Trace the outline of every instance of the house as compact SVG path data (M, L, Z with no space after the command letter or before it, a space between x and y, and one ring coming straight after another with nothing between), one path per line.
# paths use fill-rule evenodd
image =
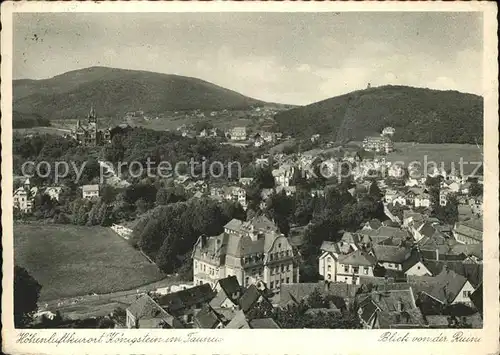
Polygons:
M226 138L235 141L243 141L247 139L247 132L246 127L234 127L226 132Z
M469 297L475 290L470 281L465 277L446 267L444 267L441 273L433 277L425 276L413 276L408 278L408 281L416 293L423 299L429 298L434 302L444 305L456 304L458 303L473 304Z
M211 301L215 297L215 293L212 289L209 284L196 285L196 286L179 291L159 296L157 302L163 309L177 318L183 321L183 323L189 326L193 323L193 317L203 306Z
M283 164L277 169L272 170L272 174L274 178L276 186L290 186L290 182L292 178L294 175L295 169L293 165L289 164Z
M27 178L22 186L15 190L13 196L13 207L24 213L30 213L33 211L34 199L38 192L38 188L34 186L32 188L29 177Z
M242 289L235 276L230 276L225 278L218 280L214 288L217 294L210 302L210 306L215 309L220 308L237 308L239 299L242 293Z
M382 135L384 135L393 136L395 132L395 129L392 127L385 127L382 131Z
M440 188L443 189L447 190L453 193L456 193L460 192L460 187L461 187L459 183L455 181L449 180L442 180L440 184Z
M337 244L336 242L324 241L322 244L320 249L322 253L319 258L319 274L323 276L324 280L331 281L335 281L336 270L338 258L340 255L344 255L356 250L357 247L350 244L341 240Z
M277 226L264 216L259 215L248 221L232 220L224 226L224 232L217 236L200 236L194 247L192 256L193 260L193 278L195 284L208 283L213 286L221 279L231 276L236 276L239 284L246 287L261 280L269 290L279 290L280 283L297 283L299 278L298 267L295 252L286 237L280 233Z
M402 270L405 275L418 276L433 276L433 274L427 267L423 262L423 258L421 254L417 249L413 249L411 253L409 258L405 260L402 264Z
M220 329L224 327L224 323L222 317L213 309L208 305L204 304L200 311L194 315L194 327L202 329Z
M285 193L286 196L293 196L296 192L296 186L276 186L275 188L276 194Z
M239 179L239 183L244 186L248 186L252 184L254 179L249 177L243 177Z
M126 309L126 325L128 329L147 328L185 328L181 321L167 312L155 301L148 295L145 294L140 297Z
M418 242L424 237L431 238L437 233L438 233L434 226L428 221L424 222L420 222L418 225L417 223L417 228L413 229L412 230L415 241Z
M95 184L96 185L83 185L82 188L82 197L85 199L91 199L99 197L99 185Z
M382 228L382 223L377 219L371 219L371 220L366 222L362 229L365 230L378 230L381 226Z
M63 189L64 188L60 187L54 186L56 187L47 187L44 192L44 194L48 195L51 199L53 199L57 201L59 201L60 196Z
M363 275L366 276L373 276L373 270L377 263L375 257L364 251L358 249L348 254L339 256L336 262L335 273L332 281L344 282L350 284L359 284L359 277Z
M415 196L414 199L414 204L415 208L423 207L428 208L431 206L431 199L429 194L427 193L422 193L420 194Z
M358 296L358 302L359 306L357 312L363 328L368 329L410 328L421 328L424 324L424 320L421 312L416 303L412 288L409 286L405 285L406 289L377 289L369 293L363 293Z
M240 310L244 312L245 314L252 310L256 306L262 303L266 303L269 308L272 308L272 305L268 298L264 296L263 292L257 288L256 284L252 284L245 290L243 294L240 298L238 302Z
M239 186L225 186L221 187L215 187L210 189L210 197L220 200L234 201L239 203L245 210L247 206L246 195L246 190Z
M452 233L457 242L467 244L477 244L482 243L483 237L483 232L482 219L478 218L474 219L470 219L465 221L455 223Z
M410 256L411 252L408 248L398 246L378 245L374 245L372 248L372 252L377 260L378 265L382 266L387 270L394 270L401 271L403 268L403 264Z
M335 305L337 309L347 309L349 305L353 302L360 287L359 285L352 284L348 284L344 282L337 282L322 281L314 283L308 283L286 284L281 285L277 306L283 308L293 304L298 304L303 300L308 298L314 291L319 291L322 296L332 296L336 298Z
M392 142L390 138L386 136L368 136L370 137L365 137L362 144L364 150L369 151L382 152L389 153L393 151L394 147Z

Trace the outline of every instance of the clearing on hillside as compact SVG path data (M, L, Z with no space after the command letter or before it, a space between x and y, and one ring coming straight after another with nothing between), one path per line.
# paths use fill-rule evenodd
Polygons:
M132 289L136 287L157 281L165 277L154 264L150 263L144 256L111 230L103 227L89 227L66 225L23 224L25 225L14 225L14 256L15 264L26 268L29 272L42 286L40 300L44 301L95 293L99 294Z

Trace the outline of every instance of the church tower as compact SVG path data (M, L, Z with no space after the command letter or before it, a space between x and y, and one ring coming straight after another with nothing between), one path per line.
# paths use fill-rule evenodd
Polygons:
M97 124L97 116L93 105L92 103L90 111L88 115L88 121L89 123L93 123Z
M93 105L92 105L88 115L88 125L89 141L90 145L95 145L93 146L100 144L99 134L97 124L97 116Z

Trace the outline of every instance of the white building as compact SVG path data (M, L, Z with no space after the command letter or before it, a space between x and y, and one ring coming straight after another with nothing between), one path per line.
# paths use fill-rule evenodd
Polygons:
M245 287L262 281L271 291L278 291L281 283L297 283L299 279L299 271L297 261L292 247L285 236L279 232L277 226L264 216L257 216L247 222L234 219L224 226L224 231L221 235L209 237L201 236L196 243L193 250L193 274L194 284L209 283L213 288L218 280L230 276L236 276L240 285Z
M82 197L85 199L90 199L99 197L99 185L95 184L96 185L83 185L82 188Z

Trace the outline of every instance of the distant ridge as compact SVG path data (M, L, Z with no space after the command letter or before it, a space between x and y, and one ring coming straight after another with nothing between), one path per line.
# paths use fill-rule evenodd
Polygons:
M353 92L279 113L275 117L280 130L287 135L306 138L314 134L326 136L331 140L341 142L352 140L361 140L367 135L381 132L384 127L390 126L396 129L394 141L413 141L423 143L474 143L483 139L483 100L480 96L452 91L443 91L403 86L382 86Z
M15 110L22 112L35 113L49 119L73 118L82 117L86 114L91 103L98 107L100 115L109 116L121 114L130 111L141 110L148 113L158 113L172 110L177 111L198 109L207 110L213 110L247 108L251 106L263 106L265 102L251 98L200 79L189 77L143 71L111 68L105 67L92 67L84 69L75 70L47 79L38 80L22 79L13 81L13 105Z

